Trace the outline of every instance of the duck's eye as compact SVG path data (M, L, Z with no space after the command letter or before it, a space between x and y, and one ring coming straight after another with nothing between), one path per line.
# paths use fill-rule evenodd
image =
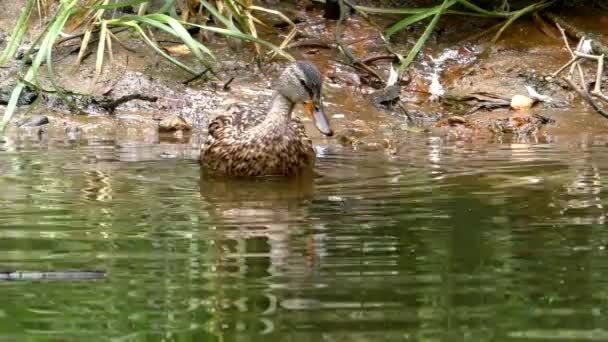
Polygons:
M303 87L307 87L306 82L302 79L298 80L300 81L300 83Z

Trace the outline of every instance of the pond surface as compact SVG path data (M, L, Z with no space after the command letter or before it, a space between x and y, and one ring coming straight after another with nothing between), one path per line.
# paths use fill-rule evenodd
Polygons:
M157 145L128 145L91 141L83 145L14 143L0 144L0 271L41 271L98 270L107 272L101 280L0 281L0 341L133 341L137 340L192 341L485 341L608 340L608 233L605 228L608 184L602 179L608 169L608 128L584 120L580 126L597 126L595 134L576 128L533 142L451 140L429 133L405 133L396 154L358 151L325 141L318 141L318 174L314 180L209 181L201 178L198 164L192 158L160 159Z

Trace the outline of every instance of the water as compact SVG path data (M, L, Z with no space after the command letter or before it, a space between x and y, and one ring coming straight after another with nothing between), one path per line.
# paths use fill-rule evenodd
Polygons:
M356 151L331 144L319 144L318 174L314 180L209 181L201 178L196 161L189 159L159 159L157 146L116 145L110 142L77 146L22 144L0 146L0 271L105 270L106 277L96 280L0 281L0 341L131 341L140 340L189 341L490 341L608 340L608 279L605 182L602 176L608 168L607 130L593 134L576 131L532 143L453 140L434 134L406 133L396 154Z

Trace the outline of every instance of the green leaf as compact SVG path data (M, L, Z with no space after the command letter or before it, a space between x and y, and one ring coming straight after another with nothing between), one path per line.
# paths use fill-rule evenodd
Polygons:
M406 27L424 19L433 15L437 14L437 9L433 8L425 12L420 13L411 15L401 20L388 28L386 34L387 38L390 38L394 34Z

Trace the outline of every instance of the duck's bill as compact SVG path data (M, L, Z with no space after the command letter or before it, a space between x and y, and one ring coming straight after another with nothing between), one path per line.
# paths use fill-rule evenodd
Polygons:
M316 105L312 103L306 103L304 106L305 111L307 114L313 121L317 129L323 134L327 136L332 136L333 132L330 126L329 121L325 113L320 105Z

